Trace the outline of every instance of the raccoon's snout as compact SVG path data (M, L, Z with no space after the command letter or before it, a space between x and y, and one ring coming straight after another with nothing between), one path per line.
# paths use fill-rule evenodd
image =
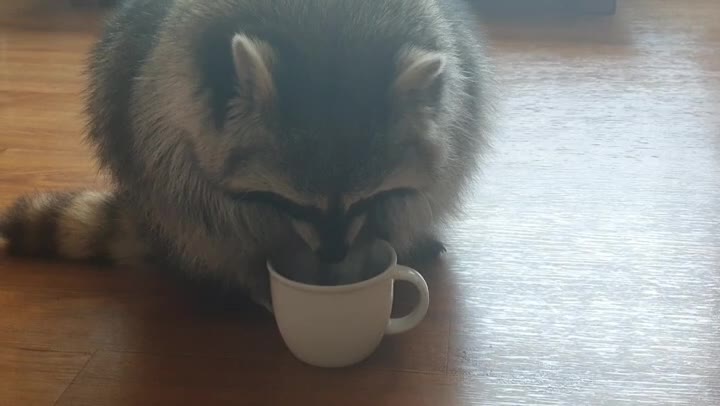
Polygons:
M338 263L343 261L348 254L349 248L347 244L342 243L338 244L326 245L320 247L316 252L319 259L324 262L332 264Z
M340 219L321 219L322 221L308 222L293 220L292 224L299 237L303 239L307 245L314 253L319 260L325 263L331 264L335 264L343 261L349 252L353 239L348 237L348 230L346 224Z

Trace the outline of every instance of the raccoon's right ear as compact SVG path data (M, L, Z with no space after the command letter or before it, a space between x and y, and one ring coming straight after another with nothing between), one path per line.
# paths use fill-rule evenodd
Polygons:
M274 84L271 70L274 57L274 52L271 46L267 42L257 39L249 37L244 34L236 34L232 40L232 47L233 59L239 87L244 96L250 99L256 106L265 104L271 101L275 92Z
M392 90L396 100L407 107L416 105L431 106L435 105L442 91L443 83L446 67L446 57L441 53L412 47L400 53L397 63L397 75Z

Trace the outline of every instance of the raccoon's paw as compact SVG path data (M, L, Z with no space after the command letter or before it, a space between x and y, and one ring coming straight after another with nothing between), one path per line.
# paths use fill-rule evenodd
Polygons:
M246 282L246 289L248 298L253 302L273 314L272 302L270 289L269 278L266 271L263 273L259 273Z
M412 264L426 264L434 262L442 255L447 252L445 244L433 237L426 237L413 244L408 252L400 258L400 262Z
M267 295L261 295L251 294L250 297L253 302L262 307L270 313L270 314L274 314L271 297Z
M269 283L257 283L250 287L247 292L249 299L256 304L267 310L270 314L274 313L273 309L271 296L269 287Z

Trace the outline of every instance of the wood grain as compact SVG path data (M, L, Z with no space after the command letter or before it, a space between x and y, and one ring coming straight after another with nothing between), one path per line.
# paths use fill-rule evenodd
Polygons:
M444 265L427 273L433 301L426 321L411 333L386 339L370 360L355 368L327 371L302 366L285 348L269 316L235 298L222 299L149 270L98 268L0 257L0 404L47 405L241 404L435 405L720 405L720 92L720 3L714 0L683 2L636 0L621 2L614 17L486 17L479 20L489 37L500 97L492 152L468 203L467 216L446 232L451 254ZM82 145L82 62L98 28L98 15L57 8L0 20L0 208L21 194L35 190L107 186L107 180L98 174L88 149ZM398 295L405 308L413 300L405 288Z
M27 349L0 347L0 369L2 376L0 383L0 400L3 404L26 405L49 405L55 403L86 364L90 358L90 354L31 350Z

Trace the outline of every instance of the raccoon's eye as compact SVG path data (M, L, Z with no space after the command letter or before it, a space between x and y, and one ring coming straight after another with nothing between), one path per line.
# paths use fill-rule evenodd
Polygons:
M247 192L235 193L231 195L234 199L243 202L251 202L263 204L277 209L285 213L294 219L304 221L315 225L324 223L328 216L324 211L316 207L302 205L295 202L275 193L263 191L251 191ZM352 204L342 216L347 222L364 214L375 206L391 199L408 197L416 195L419 191L409 188L398 188L384 191L383 191Z
M410 197L416 195L419 191L409 188L396 188L394 189L386 190L361 200L355 203L349 207L347 214L348 217L353 218L366 212L372 208L372 207L382 203L390 199Z
M244 202L251 202L263 204L273 207L283 212L296 219L313 223L322 220L323 216L323 211L315 207L305 206L294 202L280 195L271 192L257 191L239 193L232 195L236 200Z

